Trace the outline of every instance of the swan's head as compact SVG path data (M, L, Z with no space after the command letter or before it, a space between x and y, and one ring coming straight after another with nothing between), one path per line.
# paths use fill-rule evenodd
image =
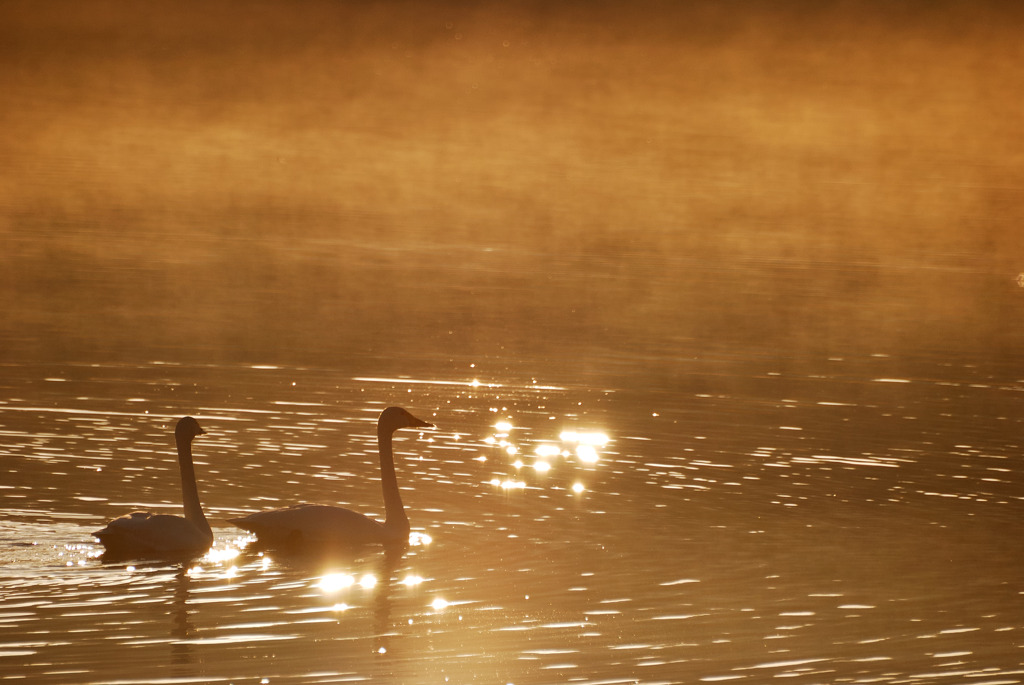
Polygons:
M421 420L415 417L403 408L397 407L389 407L382 412L378 420L378 426L380 431L384 431L390 433L402 428L434 428L433 424Z
M196 436L204 434L205 432L194 418L190 416L186 416L179 420L176 426L175 433L176 438L190 441Z

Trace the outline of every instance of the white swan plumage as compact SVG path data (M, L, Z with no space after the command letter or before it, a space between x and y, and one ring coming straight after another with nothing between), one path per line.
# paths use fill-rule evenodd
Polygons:
M213 534L203 512L198 493L192 455L192 440L205 432L193 417L187 416L179 420L175 429L175 435L182 489L184 517L138 511L113 519L103 529L92 533L105 547L105 556L119 558L183 558L201 555L209 549L213 541Z
M240 518L230 519L231 523L256 535L260 544L272 547L339 545L356 545L376 543L397 543L409 541L410 524L404 509L395 474L392 438L395 431L404 428L432 428L433 424L420 420L401 407L389 407L380 414L377 424L377 434L383 496L385 507L385 520L380 522L358 513L341 507L315 504L302 504L280 509L258 512Z

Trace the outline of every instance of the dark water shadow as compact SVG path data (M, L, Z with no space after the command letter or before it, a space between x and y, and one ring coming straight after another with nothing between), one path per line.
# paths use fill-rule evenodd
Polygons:
M201 553L163 554L154 554L150 555L135 553L127 553L114 550L106 550L98 557L100 562L105 565L113 565L130 564L143 567L154 567L170 565L176 565L185 568L192 563L203 558L208 550Z
M320 576L332 569L343 568L372 567L377 581L372 590L371 601L373 620L373 652L383 658L391 652L391 639L396 635L392 621L393 600L392 595L394 587L399 582L397 571L410 546L406 541L394 544L340 545L313 545L305 544L282 546L261 546L255 544L246 548L243 554L244 561L254 561L260 558L260 554L269 555L275 563L295 571L313 576Z
M373 543L317 542L311 542L297 535L282 541L268 543L257 539L245 547L245 554L256 555L260 553L269 553L276 559L297 567L303 567L328 562L343 562L361 559L380 553L393 554L397 551L400 555L404 554L410 543L405 540L388 544Z
M189 609L188 603L192 578L189 571L195 561L202 558L202 555L187 555L174 560L163 558L140 558L136 555L120 555L105 553L98 558L104 566L124 565L126 571L142 572L174 569L174 579L170 594L167 600L167 614L170 618L169 641L171 648L171 662L174 667L176 677L190 677L195 675L192 668L195 662L191 641L195 636L196 630L191 618L194 611Z
M171 640L171 656L177 677L188 675L181 671L182 667L190 666L195 662L189 641L196 632L190 618L190 612L188 608L189 589L191 578L188 572L188 568L183 566L175 575L174 589L171 605L172 622L170 634Z

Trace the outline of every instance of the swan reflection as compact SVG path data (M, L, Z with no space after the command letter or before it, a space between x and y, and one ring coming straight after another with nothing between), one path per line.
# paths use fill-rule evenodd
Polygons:
M188 641L192 638L195 630L191 620L192 611L188 608L189 586L191 577L187 569L181 568L175 575L175 580L173 596L173 618L171 632L171 638L172 662L179 667L189 665L193 662L191 647ZM134 567L129 567L130 571L134 571Z
M240 566L240 575L264 574L270 566L275 567L261 580L249 577L241 586L268 582L272 584L270 597L280 590L290 591L299 590L303 601L299 606L273 607L286 615L305 617L297 620L285 619L286 623L320 623L339 626L337 639L348 641L360 636L372 639L374 652L383 655L392 653L392 643L403 636L397 631L391 616L396 594L414 593L425 580L411 569L399 572L399 567L409 550L406 545L391 545L384 548L383 553L372 548L282 550L245 553L251 562ZM362 624L366 617L372 618L372 625ZM304 618L309 614L315 614L315 618Z

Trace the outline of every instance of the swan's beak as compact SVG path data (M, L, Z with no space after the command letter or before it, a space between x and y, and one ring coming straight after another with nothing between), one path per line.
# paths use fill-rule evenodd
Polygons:
M423 428L435 428L434 424L429 423L413 417L415 419L415 423L411 424L410 427Z

